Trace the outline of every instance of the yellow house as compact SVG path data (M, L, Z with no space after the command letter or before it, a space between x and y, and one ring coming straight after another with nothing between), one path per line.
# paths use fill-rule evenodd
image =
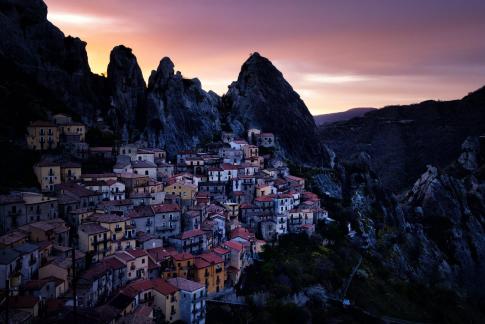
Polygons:
M59 141L59 132L56 124L50 122L44 121L35 121L30 124L27 128L27 134L26 138L28 147L33 150L41 150L54 149L58 147Z
M77 137L78 141L83 142L85 141L86 127L82 123L72 122L66 122L68 123L63 123L58 126L60 136L73 136Z
M171 323L180 320L180 292L178 288L168 283L165 279L159 278L151 280L153 287L154 306L160 309L164 315L166 322Z
M64 182L73 181L81 179L81 164L73 162L68 162L61 164L61 181Z
M42 192L54 192L54 186L61 183L61 168L59 163L46 161L42 161L34 165L34 172L41 187Z
M193 268L195 263L195 259L193 255L189 253L185 252L177 253L172 254L169 258L172 265L163 270L162 276L165 278L172 278L176 277L189 278L193 277Z
M224 287L225 276L224 261L220 256L214 253L205 253L195 257L195 281L205 285L208 293L216 293L221 291Z
M112 254L117 250L124 250L131 249L136 247L136 240L133 238L127 238L125 234L126 227L130 217L125 216L121 216L113 214L95 214L91 216L92 220L97 222L103 227L109 230L111 234L112 245Z
M105 257L112 254L112 247L111 232L104 227L95 223L87 223L79 226L78 230L79 244L79 248L81 251L91 255L94 262L100 261Z
M164 190L166 192L177 196L184 200L193 200L197 191L197 186L193 184L191 184L180 182L176 182L172 184L165 187Z

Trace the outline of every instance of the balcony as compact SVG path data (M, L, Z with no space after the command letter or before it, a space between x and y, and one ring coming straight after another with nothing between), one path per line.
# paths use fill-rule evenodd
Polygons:
M222 272L222 268L216 268L215 272L217 273L221 273Z
M35 257L30 259L28 264L30 265L28 266L32 266L36 264L37 260Z
M123 229L120 227L116 227L114 231L117 232L121 232Z
M130 270L134 271L136 268L135 264L133 264L130 266Z

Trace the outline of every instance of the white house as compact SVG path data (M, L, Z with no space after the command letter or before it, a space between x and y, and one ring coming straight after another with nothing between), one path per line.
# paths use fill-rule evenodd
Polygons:
M205 299L207 295L205 285L180 277L168 279L168 282L180 290L180 312L181 320L187 323L192 323L205 324L205 316L206 310Z
M244 146L249 145L247 141L240 139L235 139L229 143L232 149L243 150Z
M157 179L157 166L155 163L148 161L132 161L132 163L133 173L141 175L145 175L148 176L153 179Z

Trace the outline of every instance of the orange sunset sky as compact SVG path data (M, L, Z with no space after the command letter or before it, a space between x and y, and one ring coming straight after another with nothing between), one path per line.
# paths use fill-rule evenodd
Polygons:
M390 104L407 104L429 99L452 99L461 97L485 84L485 1L429 0L352 0L330 1L246 0L242 1L222 0L78 0L74 1L46 0L49 12L48 18L66 34L77 36L86 41L90 65L94 73L105 73L111 49L120 43L133 49L146 79L162 57L169 56L185 77L199 77L205 90L213 90L219 94L225 93L229 84L236 79L241 65L251 52L257 51L271 60L301 96L313 114L329 113L355 107L380 107Z

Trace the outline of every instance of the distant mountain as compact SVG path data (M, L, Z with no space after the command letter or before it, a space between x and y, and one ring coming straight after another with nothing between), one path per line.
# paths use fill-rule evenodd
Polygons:
M421 103L405 106L390 106L366 113L363 117L319 126L320 137L323 142L336 152L338 157L346 159L359 152L367 152L372 158L372 165L386 187L395 191L400 191L410 186L419 175L426 171L426 165L430 164L439 167L445 167L459 155L461 143L469 136L477 136L485 134L485 86L460 100L444 101L426 101Z
M315 124L319 125L341 121L348 120L357 117L362 117L365 113L376 110L376 108L366 107L355 108L349 109L345 111L335 113L323 114L314 116Z

